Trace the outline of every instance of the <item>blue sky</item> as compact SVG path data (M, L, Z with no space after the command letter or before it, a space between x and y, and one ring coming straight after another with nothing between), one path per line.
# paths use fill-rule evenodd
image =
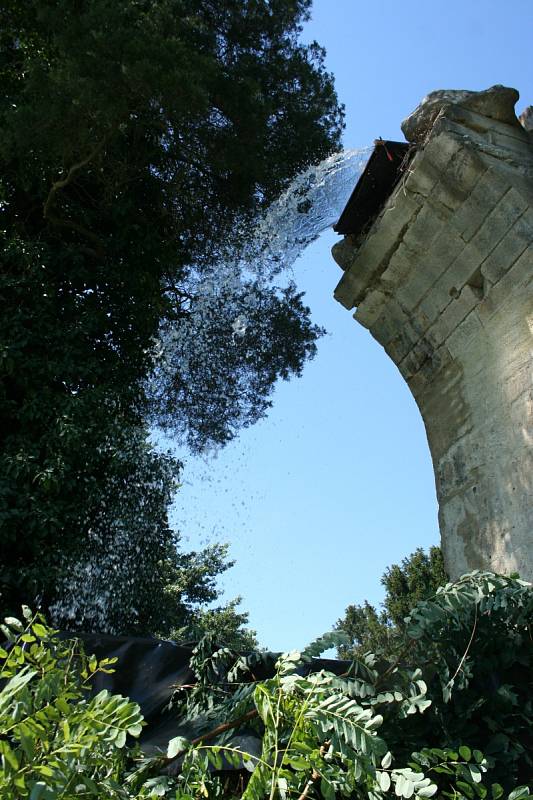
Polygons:
M300 647L332 626L349 603L380 602L383 594L379 579L386 567L406 557L417 547L438 543L437 509L432 468L422 420L404 381L380 347L331 296L341 274L329 253L336 236L328 231L295 263L294 278L311 306L314 321L329 330L320 342L317 358L308 364L302 378L278 386L270 415L212 459L188 459L172 518L190 549L216 541L229 541L236 565L221 582L226 600L239 594L263 645L276 650ZM400 122L429 91L438 88L482 89L499 82L519 89L518 112L533 102L532 59L533 0L394 1L314 0L312 19L303 34L305 40L317 39L327 50L327 68L334 73L339 97L346 107L345 148L366 146L378 137L401 140Z

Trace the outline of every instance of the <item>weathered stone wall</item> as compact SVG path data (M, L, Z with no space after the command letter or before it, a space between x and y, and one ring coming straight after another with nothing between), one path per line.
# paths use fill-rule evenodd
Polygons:
M381 343L408 383L423 416L433 460L439 506L439 519L446 566L452 578L475 568L507 573L517 570L524 579L533 580L533 149L531 135L521 126L512 112L514 91L499 89L482 93L435 96L404 127L410 140L418 142L415 156L366 236L355 242L349 236L333 248L333 255L345 271L334 295L347 309L357 308L354 317Z

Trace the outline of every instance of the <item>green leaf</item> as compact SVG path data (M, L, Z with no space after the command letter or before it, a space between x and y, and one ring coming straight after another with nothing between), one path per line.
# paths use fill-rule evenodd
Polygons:
M170 740L167 747L167 758L170 759L174 758L178 755L187 751L190 747L190 741L184 737L178 736Z
M416 793L418 797L425 798L429 798L433 796L438 790L438 786L434 784L428 784L430 785L417 789Z
M323 775L320 782L320 789L322 797L326 800L335 800L336 796L335 788L331 782Z
M286 759L287 764L293 769L297 771L305 770L309 770L310 765L308 760L302 757L296 756L288 756Z
M459 753L462 758L467 762L471 760L472 754L470 748L464 745L459 747Z
M524 785L516 788L508 795L508 800L522 800L522 798L526 798L530 795L530 791L529 787Z
M125 746L126 742L126 731L122 730L120 731L119 731L114 741L114 745L119 749L123 748Z
M41 781L37 781L34 785L30 794L29 800L48 800L48 798L53 797L48 790L47 785Z
M7 741L0 741L0 751L5 760L14 771L17 771L19 768L19 762L16 753L12 749Z
M5 617L4 620L5 624L14 630L21 633L24 629L24 625L21 621L14 617Z
M480 783L482 779L482 775L479 767L474 764L470 764L468 767L473 783Z
M469 784L461 780L457 780L456 784L466 796L469 800L473 800L475 795L473 787Z
M388 772L377 772L377 777L379 786L382 792L387 792L391 785L391 780L390 776Z
M48 629L43 625L39 623L34 623L32 626L32 630L36 636L42 639L48 637L49 633L50 633Z
M375 730L381 726L383 722L383 717L380 715L375 715L372 719L368 721L365 725L366 730Z
M143 727L141 723L137 723L128 727L127 732L129 735L133 737L137 737L141 734Z

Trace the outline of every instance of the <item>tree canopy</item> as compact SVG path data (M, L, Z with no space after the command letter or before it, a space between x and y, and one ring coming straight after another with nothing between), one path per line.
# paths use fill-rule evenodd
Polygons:
M164 424L198 448L223 443L264 414L276 379L299 373L319 334L294 288L257 280L250 271L228 278L221 266L238 255L257 217L300 169L338 148L343 115L318 45L303 46L297 37L309 11L309 0L114 0L29 2L7 0L0 10L0 201L1 271L0 502L3 605L10 610L22 600L53 605L66 563L82 563L86 551L108 553L116 547L118 528L142 549L144 559L171 540L166 515L180 465L155 453L147 442L147 421ZM139 586L141 567L134 572L129 593ZM247 325L238 323L243 307L249 310Z
M338 620L336 627L347 634L348 640L339 647L339 658L348 658L361 656L366 652L384 652L390 655L405 639L406 620L412 609L417 603L432 597L438 588L446 583L448 579L445 571L441 549L433 545L426 554L421 547L400 563L388 567L380 580L386 591L382 609L377 609L366 600L363 604L347 606L344 617Z

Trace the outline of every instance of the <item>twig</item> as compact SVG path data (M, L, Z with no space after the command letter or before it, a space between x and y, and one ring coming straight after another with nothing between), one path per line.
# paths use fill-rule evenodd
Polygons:
M95 245L95 249L89 248L83 248L92 255L97 258L102 258L105 254L105 244L97 235L82 225L73 221L65 220L59 218L52 214L48 213L47 220L52 224L58 227L63 227L77 232L89 239Z
M88 156L70 167L65 178L55 181L50 189L48 196L43 206L43 215L45 219L49 218L49 214L51 205L57 192L66 187L71 181L74 175L96 157L105 146L111 134L103 139L92 151Z
M474 623L471 635L468 644L464 653L454 674L451 679L447 683L445 688L450 688L453 684L455 679L461 670L465 660L466 660L469 651L473 641L477 625L477 620L478 606L476 602L475 609L475 616Z
M98 258L102 258L105 254L105 246L101 239L91 231L79 223L59 218L51 213L51 207L58 192L70 184L75 174L89 164L104 148L118 128L118 122L111 130L108 135L104 137L86 157L70 167L65 177L54 182L43 205L43 217L52 224L61 227L65 227L75 231L81 234L94 243L96 249L90 253Z
M313 769L311 775L298 799L299 800L305 800L307 797L310 790L314 784L321 777L319 772L315 769ZM328 740L321 745L319 753L321 757L324 757L328 750L331 742Z
M238 718L227 723L223 723L211 730L197 737L190 742L191 746L195 746L199 744L214 738L219 735L229 730L239 726L242 723L258 716L258 712L256 708L251 710ZM170 759L166 758L164 760L167 764L171 764L183 755L179 754Z

